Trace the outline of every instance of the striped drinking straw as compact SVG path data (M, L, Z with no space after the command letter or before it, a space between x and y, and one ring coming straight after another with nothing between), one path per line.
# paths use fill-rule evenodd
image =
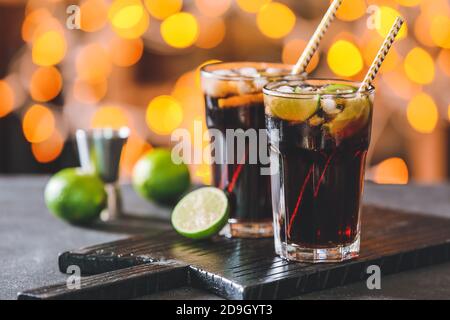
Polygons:
M337 11L342 3L343 0L334 0L328 9L321 21L315 32L308 43L299 59L296 64L293 68L291 74L295 75L303 73L308 65L314 54L318 48L319 44L328 28L335 17Z
M365 91L369 89L379 70L395 39L400 29L404 22L404 19L401 17L397 17L394 23L385 39L376 56L373 62L360 86L359 91Z

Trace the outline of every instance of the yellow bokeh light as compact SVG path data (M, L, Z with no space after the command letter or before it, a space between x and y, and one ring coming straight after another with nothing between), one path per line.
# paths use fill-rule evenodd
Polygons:
M391 7L385 6L381 6L376 14L379 14L379 25L375 27L377 31L381 37L385 38L388 34L395 20L400 14L398 11ZM407 25L406 20L398 34L396 38L397 40L405 38L407 35Z
M290 39L284 46L282 52L282 62L286 64L295 64L306 46L307 42L301 39ZM306 73L311 73L317 66L319 62L319 51L316 51L306 69Z
M231 0L195 0L195 3L200 12L204 15L210 17L217 17L223 15L229 8L231 4Z
M59 131L55 129L52 135L46 140L39 143L32 143L31 147L33 155L39 163L48 163L53 161L59 157L63 150L64 146L64 140L63 136L59 132Z
M133 39L125 39L118 37L113 37L110 43L111 61L116 65L122 67L127 67L136 64L140 59L142 57L144 46L143 42L141 38Z
M257 13L262 7L272 1L270 0L237 0L237 3L240 8L244 11L251 13Z
M81 30L88 32L93 32L97 31L101 29L106 25L108 14L108 6L105 0L86 0L81 4L80 9L80 24Z
M438 111L435 103L432 97L427 94L422 92L413 97L409 103L407 107L407 117L408 121L412 128L413 128L420 133L431 133L437 125L438 119Z
M61 33L56 31L50 31L42 34L37 37L33 44L32 51L32 58L33 62L37 65L44 66L49 66L57 64L62 61L66 53L67 48L67 44L65 39Z
M128 29L133 27L137 25L142 18L144 14L144 8L140 0L115 0L109 9L108 16L110 21L113 27L121 29Z
M100 101L106 94L107 90L107 81L103 79L104 80L99 80L95 82L90 82L77 78L74 83L73 92L74 96L78 101L86 103L96 103Z
M408 169L407 165L403 159L397 157L393 157L385 160L380 163L375 167L374 174L374 181L379 184L407 184L409 176Z
M118 27L111 23L112 28L115 33L122 38L129 39L135 39L140 37L149 29L150 21L149 14L142 8L141 14L135 15L132 17L125 16L124 19L133 19L122 26L131 26L129 27ZM142 6L140 3L136 6Z
M350 1L343 1L342 4L338 10L336 14L336 15L340 20L347 21L352 21L357 19L363 16L366 12L366 1L364 0L354 0Z
M144 0L145 5L150 14L157 19L162 20L180 11L183 5L183 0Z
M442 49L438 56L437 62L440 68L447 76L448 77L450 77L450 50L448 49Z
M366 42L362 47L363 58L365 63L368 67L372 64L373 60L376 56L382 44L383 39L377 37L373 37ZM380 69L380 73L391 71L395 69L399 63L401 59L395 47L391 47L390 51L386 56Z
M91 122L91 128L106 128L119 129L129 125L128 117L122 108L114 106L105 106L97 110L93 116Z
M291 32L294 26L296 21L296 17L290 8L283 4L274 2L270 2L262 7L258 13L257 18L257 24L260 31L267 37L276 39L281 38L285 36Z
M81 48L76 58L76 68L78 76L82 79L86 81L93 82L97 82L106 78L110 75L112 68L111 59L110 55L107 51L101 44L97 43L92 43L82 48Z
M363 60L360 51L357 46L353 43L349 41L345 40L338 40L331 46L328 52L327 59L328 64L330 68L335 74L340 76L349 77L353 76L357 74L362 70L363 66Z
M205 49L210 49L215 47L219 45L223 40L225 36L226 29L225 22L220 18L213 18L203 17L199 19L199 34L196 43L195 43L197 47Z
M5 116L12 112L14 108L14 102L15 100L14 93L10 85L4 80L0 80L0 118Z
M162 135L167 135L177 128L178 128L182 121L183 116L183 112L180 103L174 98L170 96L166 95L162 95L157 97L152 100L148 106L146 113L146 122L149 128L156 133Z
M43 102L48 101L54 98L58 95L62 88L62 77L59 71L54 67L40 67L35 70L32 76L30 84L30 93L32 98L36 101Z
M24 135L27 140L32 143L39 143L44 141L48 139L53 133L55 129L55 118L51 110L46 107L42 105L37 104L30 107L26 112L23 118L22 126Z
M450 49L450 18L444 15L438 15L433 18L431 24L430 34L433 41L436 45L440 47Z
M419 47L415 47L409 52L405 58L404 63L404 67L407 77L418 84L427 84L432 82L434 78L435 73L433 60L429 53L423 49Z
M211 167L210 165L206 163L202 163L202 164L197 166L195 170L195 175L202 184L207 185L211 185L212 183L212 178Z
M409 7L413 7L418 5L423 1L421 0L395 0L397 3L403 6Z
M184 48L188 47L193 44L196 40L198 36L199 31L198 24L196 18L192 15L185 12L180 12L182 13L177 13L169 17L162 22L160 31L163 38L166 43L173 47L178 48Z

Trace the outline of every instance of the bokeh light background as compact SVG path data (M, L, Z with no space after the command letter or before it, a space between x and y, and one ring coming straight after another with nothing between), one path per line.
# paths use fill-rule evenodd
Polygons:
M81 11L80 30L72 30L66 27L67 9L75 1L51 0L10 1L0 1L1 19L2 74L0 78L0 151L4 160L15 151L15 143L26 141L27 151L21 154L40 166L34 166L36 172L53 171L76 161L72 133L78 128L114 127L129 126L132 133L123 153L122 176L127 180L135 162L145 152L153 147L170 145L170 133L177 128L194 129L193 120L204 121L204 106L199 80L199 66L214 61L250 60L295 63L329 4L328 0L115 0L84 0L77 3ZM450 2L446 0L344 0L343 4L307 70L312 76L346 78L361 81L395 17L400 14L406 18L406 24L383 66L376 82L377 94L371 150L369 154L368 178L380 183L406 183L410 181L433 183L448 180L450 139ZM192 175L197 182L210 183L209 168L207 164L192 166ZM20 173L20 168L11 169L6 163L2 172ZM63 154L67 148L70 160Z

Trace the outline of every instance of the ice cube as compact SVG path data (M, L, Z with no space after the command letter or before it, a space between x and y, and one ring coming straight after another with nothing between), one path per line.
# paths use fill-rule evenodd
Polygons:
M242 95L252 93L257 91L253 83L253 81L249 80L244 80L236 83L237 89L239 94Z
M284 93L292 93L294 92L294 88L290 86L284 85L285 86L281 86L276 89L276 91Z
M266 78L257 78L253 80L253 82L254 86L257 91L262 91L263 88L267 83L268 82Z
M246 67L238 69L239 74L246 77L258 77L259 75L258 70L254 68L249 67Z
M227 69L218 69L213 71L213 74L220 76L231 76L229 77L237 76L238 74L231 70Z
M336 101L334 99L326 98L322 98L320 102L322 108L325 113L333 115L341 112L342 111L338 108L337 107Z
M268 75L278 75L282 74L283 70L284 69L278 68L276 68L270 67L266 69L265 72Z

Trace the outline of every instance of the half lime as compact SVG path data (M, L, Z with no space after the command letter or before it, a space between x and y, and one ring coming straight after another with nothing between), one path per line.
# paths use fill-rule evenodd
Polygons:
M229 213L229 207L228 200L224 192L218 188L210 187L204 187L191 192L181 199L174 209L172 213L171 221L174 228L179 234L192 239L202 239L210 237L218 233L227 224Z

